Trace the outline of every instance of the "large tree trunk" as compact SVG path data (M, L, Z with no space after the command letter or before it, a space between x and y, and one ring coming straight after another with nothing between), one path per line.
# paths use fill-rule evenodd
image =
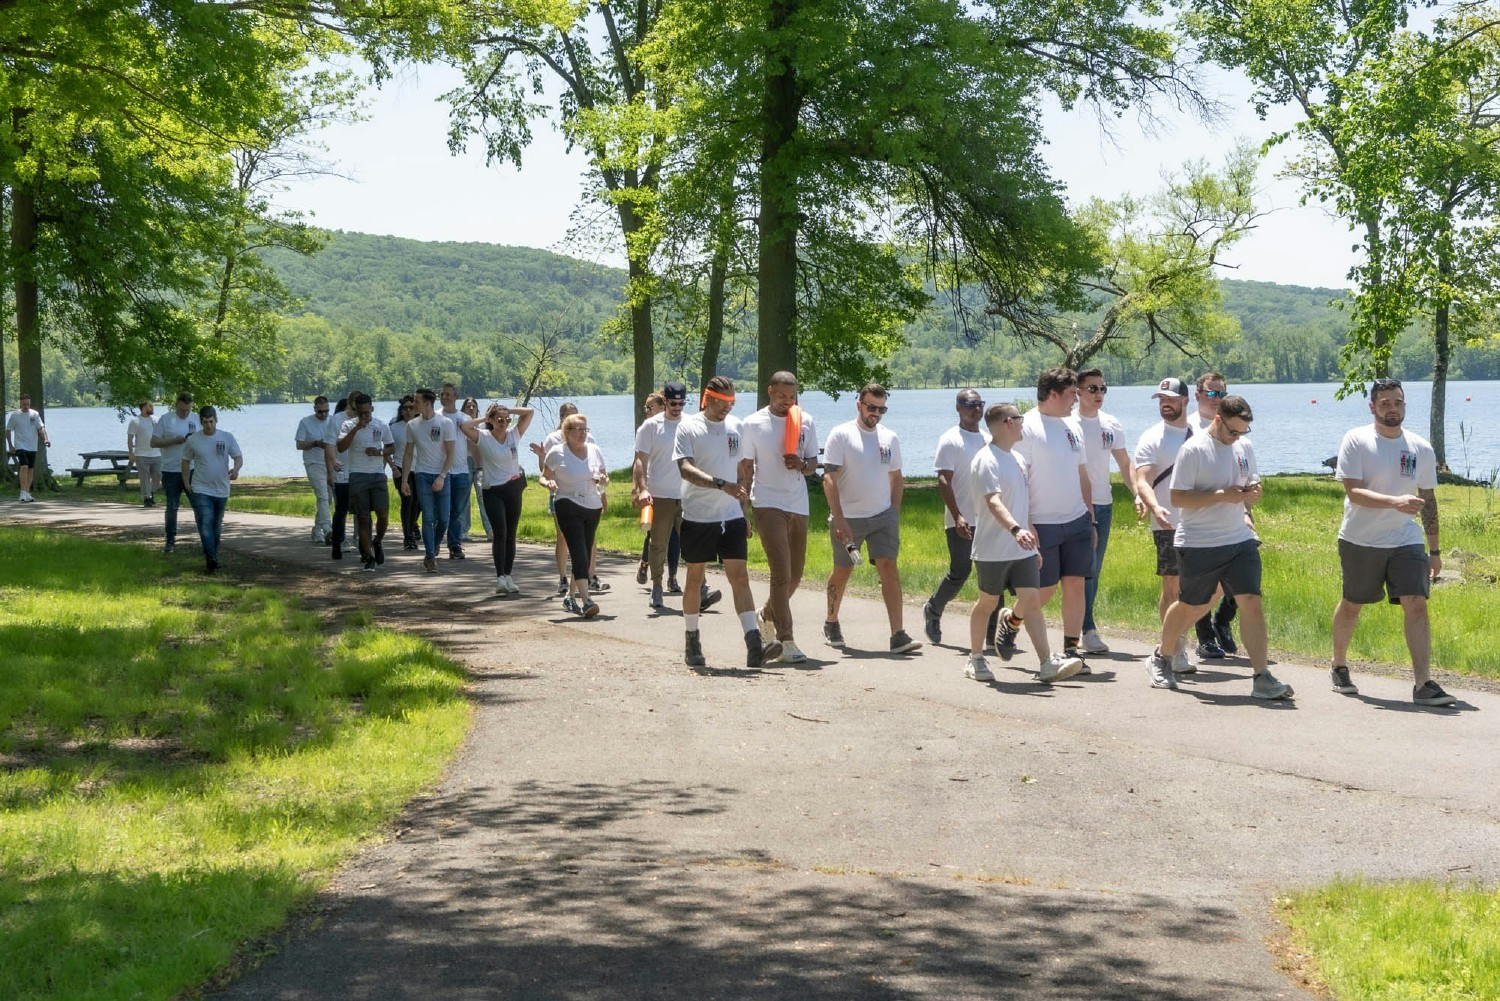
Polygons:
M796 295L799 175L790 146L799 126L801 99L796 71L786 53L792 46L789 24L797 0L772 0L767 21L772 47L768 60L762 135L758 231L758 406L768 403L767 387L774 372L785 370L796 373Z
M35 261L37 217L34 193L22 184L12 188L11 243L15 283L15 300L17 331L17 358L20 393L31 397L34 408L45 418L45 400L42 369L42 353L38 287L35 275ZM39 440L35 487L45 488L54 485L48 469L45 444Z
M638 416L644 412L645 399L653 390L655 380L654 357L654 336L651 298L639 296L638 290L645 286L649 276L648 261L628 250L627 271L631 292L630 312L634 366L633 379L634 413ZM618 211L626 248L632 248L640 243L633 237L643 228L644 222L639 215L628 203L623 203Z
M708 287L707 327L702 360L700 386L705 385L717 372L724 331L725 293L727 274L727 250L721 245L715 254L711 263Z
M4 332L6 328L6 312L4 308L4 296L0 294L0 415L8 414L10 410L7 394L6 339ZM6 238L6 206L9 200L9 189L0 185L0 246Z
M1451 351L1450 340L1450 304L1445 290L1434 311L1434 361L1430 415L1429 436L1436 455L1438 470L1447 470L1445 442L1446 386ZM1448 290L1452 267L1449 251L1444 247L1439 250L1437 266L1439 289Z

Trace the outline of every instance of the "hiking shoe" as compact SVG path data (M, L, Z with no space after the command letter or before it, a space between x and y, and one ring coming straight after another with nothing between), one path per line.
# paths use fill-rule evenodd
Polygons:
M1082 660L1076 657L1065 656L1054 653L1040 664L1038 679L1045 684L1051 684L1065 680L1079 673L1083 666Z
M983 682L995 681L994 676L988 667L986 660L982 655L972 655L967 658L965 669L965 677L971 679Z
M600 612L600 608L592 599L586 599L579 610L579 614L585 618L591 618L596 616Z
M588 590L592 593L601 593L609 591L611 587L609 583L601 581L597 576L589 577L588 584Z
M1267 670L1254 677L1252 687L1252 696L1259 699L1272 700L1290 698L1295 694L1292 687L1279 681Z
M382 543L376 541L373 545L373 557L376 564L381 566L385 561L385 556Z
M709 588L705 583L700 590L700 611L704 611L711 607L722 599L722 592L716 588Z
M933 609L930 600L923 605L922 610L925 634L929 642L935 645L941 643L941 614Z
M647 581L649 569L647 561L643 560L639 563L636 575L636 580L639 585L645 585Z
M649 607L655 610L661 610L664 606L664 601L661 584L656 584L652 586L651 593L649 600Z
M904 629L892 634L890 641L890 652L895 653L907 653L921 648L921 643L913 640Z
M1331 669L1330 674L1332 689L1335 693L1344 694L1358 694L1358 687L1353 683L1347 666L1336 666Z
M840 624L836 621L826 621L823 625L823 631L827 644L832 647L842 649L845 645L845 641L841 631Z
M569 583L567 577L560 577L555 596L562 597L569 594Z
M1009 661L1016 651L1015 643L1017 636L1017 630L1010 624L1011 612L1010 608L1001 608L994 644L995 653L1004 661Z
M1448 694L1436 683L1430 680L1418 688L1414 688L1413 697L1413 702L1418 705L1433 706L1443 706L1452 705L1457 701L1455 697Z
M758 630L752 630L744 634L747 651L746 662L746 667L757 668L762 666L766 658L761 636ZM781 652L778 648L777 655Z
M1148 671L1151 687L1155 688L1172 690L1177 688L1177 681L1174 674L1172 658L1163 656L1158 646L1148 658Z
M1063 654L1064 659L1075 659L1079 660L1081 666L1076 673L1084 675L1091 674L1089 666L1084 659L1084 652L1078 645L1065 647Z
M1184 648L1179 647L1171 660L1171 665L1174 675L1195 674L1198 667L1189 659Z
M806 661L807 657L805 653L799 649L795 642L790 639L782 642L782 649L780 661L784 663L801 663Z
M1226 651L1217 640L1209 640L1198 643L1197 650L1199 659L1223 659L1226 655Z
M438 573L438 567L435 559L428 557L423 560L424 569L430 574L434 574Z
M684 660L686 665L692 667L706 667L706 660L702 651L699 631L685 631L685 653Z
M1238 653L1238 647L1234 639L1231 625L1227 623L1214 626L1218 644L1227 655L1234 655Z
M1082 651L1088 654L1105 654L1109 652L1109 648L1099 636L1097 630L1090 629L1084 632L1081 643Z
M675 575L669 575L666 590L668 594L679 595L683 592Z

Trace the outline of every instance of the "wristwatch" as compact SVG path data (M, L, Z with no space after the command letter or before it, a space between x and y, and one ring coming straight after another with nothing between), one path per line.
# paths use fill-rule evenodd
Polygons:
M1018 523L1009 529L1010 533L1014 536L1018 534L1024 527Z
M716 476L713 480L714 489L722 489L724 486L726 481Z

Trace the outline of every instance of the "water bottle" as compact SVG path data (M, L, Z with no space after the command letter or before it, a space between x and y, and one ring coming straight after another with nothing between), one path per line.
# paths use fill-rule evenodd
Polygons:
M857 567L861 565L863 561L862 553L858 542L852 542L846 545L846 551L851 562L851 565Z

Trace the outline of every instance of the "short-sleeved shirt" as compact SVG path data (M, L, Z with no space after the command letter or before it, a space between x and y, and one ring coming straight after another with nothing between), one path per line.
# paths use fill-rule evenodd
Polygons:
M680 420L675 440L674 460L687 458L699 469L710 476L733 482L737 479L739 463L744 456L741 422L731 415L720 422L711 421L701 412ZM743 517L743 510L739 501L722 490L699 485L683 480L682 516L685 521L716 523Z
M958 424L944 431L938 442L933 462L935 474L947 471L952 473L951 484L956 505L966 521L973 526L979 513L983 512L983 505L976 506L974 496L969 486L969 478L973 459L988 445L988 440L982 432L965 430ZM944 528L955 527L953 515L944 504Z
M1170 469L1174 466L1179 450L1188 439L1200 435L1189 427L1178 428L1161 421L1146 430L1138 441L1132 460L1137 467L1153 466L1152 478L1156 483L1152 489L1158 504L1170 514L1170 527L1175 528L1180 520L1180 513L1170 500ZM1153 530L1162 530L1153 514L1151 524Z
M155 437L163 439L181 436L193 436L201 430L201 424L196 414L190 412L186 418L179 418L174 410L169 410L158 418L155 425ZM184 444L160 446L164 472L178 473L183 454Z
M601 509L603 503L596 478L596 474L607 473L607 467L598 446L588 441L584 458L577 455L565 444L558 444L549 449L544 458L544 465L557 484L555 497L559 500L568 500L588 509Z
M385 454L394 444L394 437L388 425L378 418L372 418L368 425L356 432L346 451L340 454L347 473L383 474L385 467ZM357 419L347 419L341 426L339 432L340 439L357 425ZM381 454L375 456L365 455L365 448L377 448Z
M1178 450L1169 488L1179 490L1217 490L1247 486L1259 479L1253 447L1243 436L1227 446L1208 434L1195 434ZM1237 503L1216 503L1205 507L1181 509L1173 545L1183 548L1206 548L1231 545L1257 538L1255 531L1247 522L1245 506Z
M892 496L889 474L901 472L902 460L899 439L895 432L879 423L873 431L863 431L857 421L851 420L833 428L825 444L824 465L839 467L833 474L843 514L847 518L867 518L880 514L892 506Z
M389 426L395 446L392 462L398 469L404 460L404 453L408 438L408 423L405 419L390 422Z
M1025 461L1033 499L1031 514L1034 524L1067 524L1087 514L1091 511L1082 495L1079 479L1079 468L1087 464L1082 428L1075 417L1049 417L1034 408L1027 412L1022 421L1022 439L1012 448Z
M514 428L509 428L503 438L497 438L488 427L477 430L479 437L477 445L481 466L486 487L495 487L505 484L521 475L519 448L520 437Z
M1187 414L1187 422L1193 429L1195 433L1206 433L1213 420L1213 416L1206 418L1202 417L1195 409Z
M1341 442L1335 474L1339 480L1360 480L1366 488L1382 494L1397 495L1415 494L1418 489L1434 489L1437 484L1435 450L1425 438L1405 430L1395 438L1380 436L1372 423L1349 431ZM1343 518L1337 538L1354 544L1374 548L1394 548L1424 544L1423 528L1415 517L1391 508L1370 508L1354 504L1345 496Z
M1093 418L1076 415L1084 435L1086 461L1092 493L1091 502L1095 505L1105 505L1113 502L1110 484L1110 466L1114 449L1124 449L1126 440L1124 426L1113 416L1101 410Z
M750 495L751 502L757 508L775 509L801 515L810 514L806 476L801 471L786 468L784 458L787 453L785 440L787 416L775 417L768 407L758 411L742 422L741 429L744 441L744 458L752 460L755 466ZM818 440L812 416L803 411L796 453L804 461L818 456Z
M322 443L327 441L330 432L338 427L342 419L336 420L331 416L320 418L315 415L307 415L300 420L295 437L297 443L316 441ZM324 451L320 448L302 450L301 454L305 466L323 467L326 461Z
M139 415L131 419L128 426L127 445L133 435L135 455L139 458L154 458L160 456L160 448L151 444L151 439L154 433L155 423L153 418L143 415Z
M653 496L665 499L681 499L683 484L674 456L676 437L681 419L668 421L664 412L655 415L643 422L637 430L633 450L647 457L645 465L645 487Z
M435 475L444 473L445 455L444 442L456 442L456 432L452 422L436 412L433 418L427 419L419 416L408 420L407 425L408 440L413 449L412 472ZM460 459L455 446L454 466Z
M229 474L233 464L232 460L242 454L239 445L231 433L217 429L212 435L198 433L193 435L181 446L183 458L191 461L193 470L192 490L206 496L226 498L230 496L230 483Z
M1000 494L1000 499L1017 523L1024 527L1029 525L1030 491L1023 460L1010 451L990 443L978 452L972 460L969 479L971 502L976 512L971 556L976 561L995 562L1016 560L1036 554L1022 548L1011 533L998 521L989 509L987 498L992 494Z
M44 426L38 411L34 410L23 411L17 410L8 415L6 422L6 429L11 435L14 447L21 451L39 451L40 433Z

